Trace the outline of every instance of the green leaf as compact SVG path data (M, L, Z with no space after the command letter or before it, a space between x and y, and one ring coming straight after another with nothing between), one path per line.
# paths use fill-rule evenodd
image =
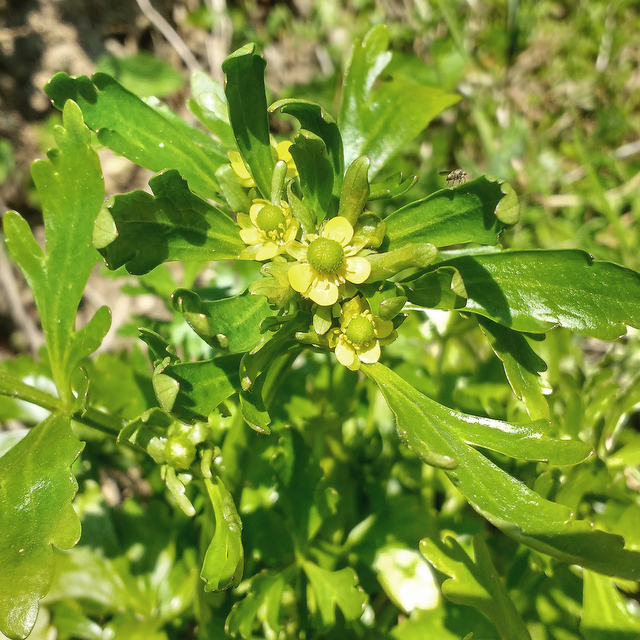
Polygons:
M96 244L110 269L114 270L124 265L130 273L138 275L147 273L164 261L200 261L237 259L240 252L245 246L240 238L238 225L224 213L190 191L187 183L176 170L169 170L152 178L149 183L154 195L138 190L122 195L115 196L107 207L103 208L96 224ZM104 235L104 229L115 228L115 233Z
M386 25L379 25L368 32L361 45L357 40L354 44L343 82L343 94L339 123L344 145L345 166L349 166L358 156L368 155L371 159L370 175L374 176L390 158L401 150L422 131L434 117L459 100L459 96L447 93L437 88L418 85L397 78L385 79L381 82L377 82L391 60L391 53L387 51L389 40Z
M524 335L479 316L478 321L481 329L488 339L494 352L503 363L508 381L515 394L525 405L527 412L532 420L542 419L547 421L551 419L549 407L544 394L551 391L550 387L541 377L539 373L547 369L546 363L535 353L527 341Z
M507 225L496 216L496 209L504 196L503 187L500 182L491 181L483 176L454 188L440 190L423 199L415 201L390 214L385 220L387 226L388 250L400 248L408 243L420 243L427 242L438 247L444 247L456 244L473 243L493 245L497 243L500 234Z
M406 295L409 301L418 307L425 308L458 309L465 307L467 294L460 273L453 267L436 266L435 269L405 284Z
M329 571L321 568L309 561L303 561L303 567L312 588L308 595L310 612L314 617L314 623L320 628L329 628L335 625L335 608L337 607L341 610L347 624L359 619L364 611L367 600L367 595L358 584L357 576L352 568L346 567L338 571Z
M341 134L338 127L333 118L321 107L313 102L297 99L284 99L276 102L269 107L271 113L278 111L293 116L299 121L301 128L317 135L325 144L326 152L332 168L333 178L332 186L334 199L337 200L340 196L344 171L344 159Z
M240 388L238 373L239 359L237 355L228 355L205 361L189 362L170 364L163 369L161 374L179 383L179 390L170 408L173 413L199 414L207 417L217 406Z
M469 297L464 310L482 315L500 324L522 332L541 333L558 325L576 332L604 340L613 340L625 334L627 325L640 329L640 275L636 272L609 262L595 260L587 253L578 250L534 251L509 251L492 254L458 257L442 263L456 268L460 273Z
M207 147L201 147L202 133L184 122L178 127L136 96L125 89L114 79L103 73L96 73L90 79L85 76L73 78L62 72L55 75L44 89L56 108L62 109L67 100L75 100L82 110L87 126L98 133L98 140L116 153L154 172L175 168L188 181L190 188L206 197L215 199L219 188L214 177L218 167L229 160L221 146L214 152L211 138L207 140Z
M322 526L323 520L332 512L325 493L326 485L322 482L323 472L318 461L298 430L286 429L279 432L279 440L277 449L270 462L274 470L280 496L278 503L284 514L283 520L286 525L287 534L293 538L296 548L302 552L315 537Z
M191 77L190 86L193 99L187 100L187 105L192 114L219 140L224 148L230 150L236 148L236 142L229 121L228 107L224 90L220 83L212 79L208 74L198 70Z
M264 198L270 200L271 181L275 163L271 147L264 79L264 70L267 63L262 56L255 52L255 44L251 43L246 45L230 55L221 65L226 77L225 91L229 108L229 118L239 150Z
M38 610L38 601L48 592L53 572L53 545L65 549L72 547L80 537L80 522L71 505L78 486L69 468L82 449L82 445L72 432L69 418L54 413L0 458L0 511L3 515L0 530L0 630L11 638L25 638L30 632L35 622Z
M370 185L369 201L394 198L404 194L415 185L418 179L418 175L413 175L403 180L403 174L400 172L393 174L382 182Z
M88 278L98 257L91 245L92 229L104 197L104 188L98 155L91 145L90 133L83 123L81 111L75 103L68 101L63 114L63 127L56 127L54 134L59 148L49 151L48 160L36 161L32 166L32 175L41 198L46 234L46 254L41 250L34 238L27 223L17 213L7 213L4 218L4 228L8 249L26 277L34 296L45 335L53 377L61 399L69 406L74 402L70 386L71 376L79 361L94 351L100 344L110 325L110 314L106 308L99 310L88 324L75 333L76 314Z
M632 614L614 583L610 578L585 570L583 576L584 583L583 610L580 625L580 631L584 640L637 640L640 635L640 619Z
M524 544L569 563L578 564L597 572L633 580L640 578L640 553L627 550L621 537L594 529L590 522L573 520L571 508L546 500L490 461L466 442L504 452L511 451L508 455L526 455L529 450L534 460L544 447L535 444L537 424L517 427L496 421L464 415L444 407L420 393L396 374L379 363L362 367L363 372L376 382L397 419L399 433L404 443L426 462L443 467L456 488L464 495L474 509L507 535ZM563 446L571 441L549 442L550 457L557 455L561 460ZM577 462L584 453L583 443L574 443L568 458ZM520 446L519 441L524 434L525 438Z
M275 574L263 572L254 576L251 580L251 585L247 595L244 599L234 605L226 621L225 631L233 637L240 636L248 640L254 637L252 632L259 622L276 637L281 627L280 618L283 591L286 584L290 579L292 574L292 566L281 573Z
M482 612L494 623L502 638L513 640L532 640L525 625L517 611L492 562L487 547L479 535L473 537L475 563L452 536L447 536L442 542L427 538L421 541L420 548L425 557L431 562L436 569L451 577L444 581L441 588L444 596L454 603L471 606Z
M209 344L217 348L226 350L230 353L240 353L252 349L263 336L259 326L265 318L277 315L277 311L272 310L265 296L253 295L246 291L236 296L210 301L204 301L193 291L186 289L178 289L172 295L171 300L174 309L184 315L186 321L199 336Z
M206 552L201 571L201 577L205 583L205 591L220 591L238 585L242 578L244 566L244 553L241 539L242 523L238 515L232 496L219 478L213 474L212 478L204 478L206 488L213 510L212 524L214 529L211 541ZM207 533L206 528L203 536Z
M146 52L141 52L135 55L122 57L106 56L99 59L96 65L98 71L108 74L114 78L127 90L140 97L149 96L165 97L181 88L184 83L183 75L167 62Z
M321 138L310 132L301 130L289 149L298 170L304 206L314 213L315 222L319 225L325 218L333 216L337 210L338 204L338 197L332 193L334 185L334 176L325 144Z

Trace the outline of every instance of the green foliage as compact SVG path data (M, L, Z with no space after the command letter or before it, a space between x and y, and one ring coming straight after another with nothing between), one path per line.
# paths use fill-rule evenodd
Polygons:
M33 291L47 342L46 357L41 363L24 360L0 366L1 415L28 416L20 402L39 405L52 414L24 436L0 440L0 497L8 525L1 530L0 607L2 630L12 638L25 638L34 627L39 599L45 627L50 614L60 637L168 638L451 638L636 637L640 623L627 602L640 577L637 489L638 436L626 426L638 405L640 378L621 373L636 365L633 348L612 353L608 367L573 371L563 362L569 331L612 341L640 325L640 275L577 250L503 250L501 243L521 216L516 193L504 180L482 177L408 200L415 177L404 178L389 163L458 96L405 77L389 51L389 31L380 25L355 44L345 72L338 121L313 101L289 98L267 106L263 59L250 43L224 61L225 87L196 73L188 108L214 137L190 126L157 101L143 101L105 73L75 79L57 73L46 90L64 117L48 160L34 163L33 176L43 204L47 243L43 252L23 219L13 212L3 218L7 245ZM76 314L98 249L112 271L124 265L141 285L128 293L153 292L165 302L165 319L135 318L147 353L95 354L110 324L106 309L76 332ZM90 129L101 144L156 172L145 191L120 194L103 205L104 189ZM269 117L291 116L298 122L287 146L272 139ZM98 485L110 476L134 485L108 507ZM167 262L182 262L182 273L168 269ZM231 272L221 261L240 260Z

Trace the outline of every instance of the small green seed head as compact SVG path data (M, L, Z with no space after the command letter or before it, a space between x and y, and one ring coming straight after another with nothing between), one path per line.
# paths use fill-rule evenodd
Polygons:
M354 345L359 346L367 344L373 340L375 336L374 326L370 320L364 316L355 316L349 323L346 329L345 334L348 340Z
M284 228L285 216L281 208L267 203L258 213L256 218L257 226L266 233L276 230L281 224Z
M338 270L343 263L344 259L344 251L341 245L337 241L326 238L317 238L310 243L307 252L307 259L310 265L318 272L326 274L333 273Z

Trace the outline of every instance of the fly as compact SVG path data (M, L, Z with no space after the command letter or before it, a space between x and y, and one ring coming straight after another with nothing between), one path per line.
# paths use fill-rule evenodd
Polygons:
M439 172L439 175L446 175L446 182L449 187L454 187L461 184L465 182L466 180L467 173L460 169L455 169L453 170L444 170Z

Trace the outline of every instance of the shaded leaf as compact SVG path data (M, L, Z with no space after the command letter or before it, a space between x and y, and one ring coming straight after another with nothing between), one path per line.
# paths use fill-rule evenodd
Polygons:
M280 629L280 617L283 589L291 577L292 572L291 568L280 573L274 574L265 572L255 575L251 580L251 586L247 595L244 599L234 605L227 619L225 627L226 632L235 637L239 635L247 640L253 637L252 631L259 621L263 623L275 636Z
M357 576L351 567L346 567L338 571L329 571L321 568L309 561L303 561L303 568L309 580L312 590L309 596L309 609L314 617L316 625L321 628L329 628L335 624L335 612L336 606L340 609L347 623L353 622L361 617L367 600L367 595L358 584Z
M500 234L507 225L496 216L496 208L504 196L503 188L499 182L481 177L459 186L455 189L444 189L436 192L423 199L415 201L397 210L385 218L388 240L386 247L390 250L400 248L406 244L427 242L438 247L444 247L456 244L473 243L493 245L497 243Z
M54 414L38 426L0 458L0 511L3 515L0 530L0 631L13 638L25 638L30 632L36 620L39 600L47 593L51 582L54 565L52 545L65 549L72 547L80 536L80 521L73 509L72 502L78 486L70 470L71 465L82 449L82 445L72 432L69 418Z
M107 74L97 73L89 79L86 75L73 78L62 72L55 75L45 88L55 107L62 110L66 101L73 100L80 106L88 127L98 133L98 139L116 153L154 172L175 168L189 183L191 189L207 197L215 199L219 188L214 177L218 166L229 161L222 147L215 147L209 137L205 146L201 146L202 132L182 121L178 127L121 85Z
M535 333L544 332L556 326L561 326L579 333L605 340L613 340L626 333L625 324L640 329L640 273L609 262L595 260L587 253L577 250L533 251L508 251L492 254L458 257L442 263L456 268L460 273L468 294L465 310L485 316L498 323L518 331Z
M551 391L548 385L538 373L547 369L546 363L535 353L523 335L508 328L497 324L483 317L478 317L479 324L483 332L488 338L493 350L503 363L508 381L515 394L525 405L527 412L532 420L543 419L549 421L550 415L549 406L545 398L545 393Z
M152 178L149 183L154 195L138 190L122 195L115 196L101 212L96 225L96 245L104 257L108 267L113 270L125 265L130 273L138 275L147 273L163 262L176 260L199 261L236 259L245 246L240 238L239 227L229 216L192 193L186 182L176 170L169 170Z

